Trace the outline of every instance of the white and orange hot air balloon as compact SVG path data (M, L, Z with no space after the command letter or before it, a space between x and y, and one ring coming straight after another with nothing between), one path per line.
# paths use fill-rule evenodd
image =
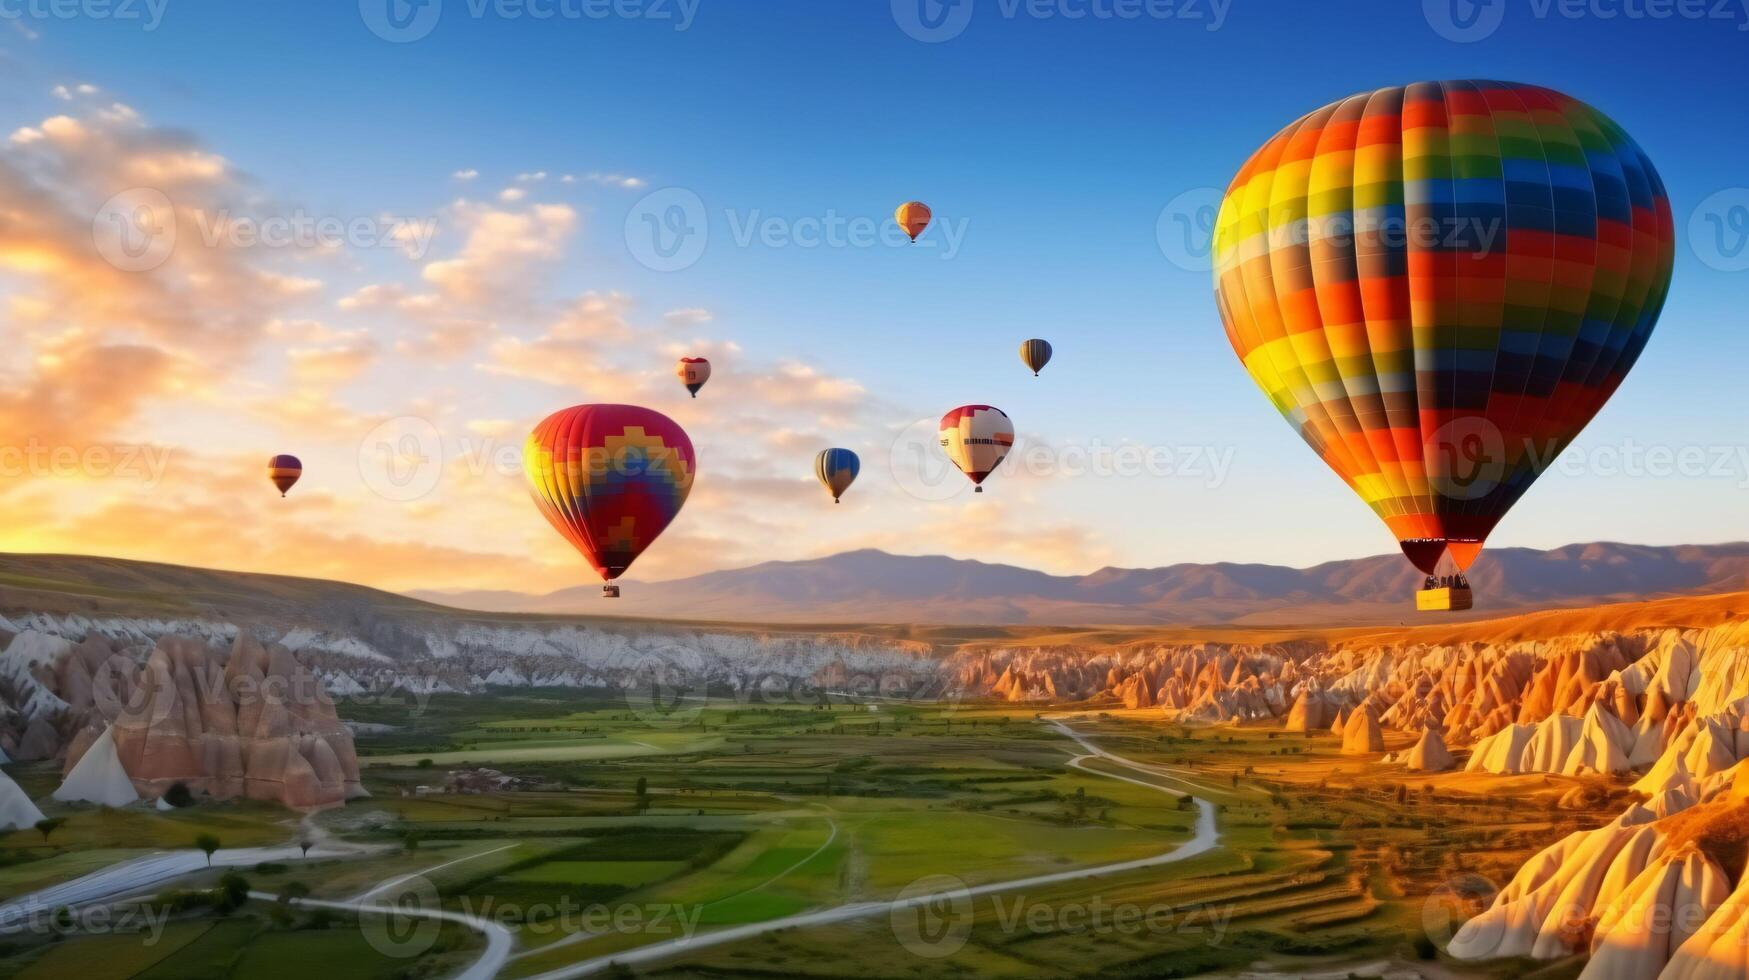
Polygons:
M1008 416L998 408L986 405L965 405L950 411L940 420L939 443L950 460L976 485L975 492L983 493L981 484L1002 462L1012 448L1014 441L1014 429Z
M677 366L677 375L694 398L711 376L711 366L707 359L700 357L681 357Z
M895 212L895 221L914 243L926 229L932 218L931 208L919 201L911 201L899 206Z

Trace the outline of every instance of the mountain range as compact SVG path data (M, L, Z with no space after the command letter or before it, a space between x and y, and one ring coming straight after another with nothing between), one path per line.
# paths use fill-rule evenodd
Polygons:
M413 598L466 609L520 613L622 615L659 618L779 623L908 623L954 625L1359 625L1393 623L1412 618L1413 595L1422 578L1399 554L1330 562L1303 569L1261 564L1180 564L1150 569L1104 568L1083 576L1055 575L1015 566L936 556L908 556L867 549L804 561L777 561L663 582L626 584L621 600L603 601L596 586L578 586L543 595L498 591L409 593ZM1483 618L1513 612L1749 589L1749 542L1656 547L1599 541L1550 549L1502 548L1486 551L1470 573L1477 607L1460 618Z

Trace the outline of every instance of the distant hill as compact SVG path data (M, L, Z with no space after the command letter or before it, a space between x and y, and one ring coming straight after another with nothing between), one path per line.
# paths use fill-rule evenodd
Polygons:
M905 556L861 549L815 560L772 562L659 583L630 583L619 601L603 601L596 586L580 586L536 597L512 592L412 593L418 599L464 608L519 613L584 613L775 623L913 623L987 625L1357 625L1413 619L1412 596L1421 578L1399 554L1327 563L1303 569L1257 564L1182 564L1150 569L1105 568L1084 576L1058 576L1014 566L934 556ZM1644 546L1603 542L1552 549L1500 548L1486 551L1471 574L1478 605L1467 618L1487 618L1510 612L1749 590L1749 542L1698 546Z

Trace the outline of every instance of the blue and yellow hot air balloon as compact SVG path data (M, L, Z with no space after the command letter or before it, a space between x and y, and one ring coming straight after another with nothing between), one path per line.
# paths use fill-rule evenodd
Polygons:
M860 469L860 461L855 453L847 449L832 448L821 451L815 458L815 472L818 479L832 495L835 504L856 478Z
M1020 356L1024 364L1037 376L1042 369L1048 364L1052 356L1052 347L1046 340L1034 338L1022 342L1019 349Z

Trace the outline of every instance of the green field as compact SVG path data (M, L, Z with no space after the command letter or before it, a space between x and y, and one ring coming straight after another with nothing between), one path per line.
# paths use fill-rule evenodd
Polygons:
M1031 709L999 705L750 705L715 701L666 725L570 691L435 698L428 712L358 741L372 798L318 814L300 831L292 814L260 805L204 805L176 813L77 811L49 842L22 832L0 839L0 893L35 889L150 849L188 847L203 830L232 845L286 842L312 831L378 849L355 857L243 870L251 889L344 902L398 881L444 909L501 923L516 937L503 977L523 977L688 936L850 905L865 910L852 919L800 925L678 951L632 970L649 976L1188 976L1265 965L1281 974L1420 962L1424 899L1463 870L1503 879L1534 848L1593 818L1494 793L1446 791L1337 755L1335 741L1240 728L1186 729L1131 712L1076 714L1072 727L1121 759L1096 758ZM11 938L0 950L0 976L401 978L446 976L481 954L482 936L449 922L412 947L382 949L382 918L253 900L228 911L193 906L170 915L154 942L138 934ZM1219 846L1184 861L1086 876L1075 871L1163 855L1191 840L1199 816L1186 790L1218 806ZM461 759L528 779L524 791L462 796L432 791ZM892 906L894 898L1064 874L1071 877L978 896L967 905ZM1523 965L1442 965L1446 976L1513 976ZM183 889L213 888L216 871L178 884Z

